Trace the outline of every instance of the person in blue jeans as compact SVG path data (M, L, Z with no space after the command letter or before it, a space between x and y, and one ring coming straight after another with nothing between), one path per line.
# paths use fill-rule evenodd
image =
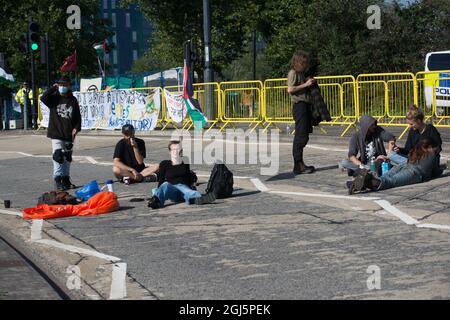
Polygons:
M399 147L395 144L389 146L387 158L395 165L400 165L408 163L408 154L414 147L420 141L425 139L430 141L437 146L437 153L435 158L436 164L435 170L431 176L438 176L443 173L439 167L441 146L442 142L439 131L431 124L424 123L424 114L422 110L415 105L410 105L406 117L407 122L410 127L405 145L403 148Z
M392 188L419 183L429 180L435 177L435 172L440 169L436 162L436 158L440 150L440 147L432 141L427 139L423 139L412 149L408 155L408 161L391 169L387 173L380 177L376 177L371 173L366 171L361 173L352 181L347 184L347 188L349 189L349 194L353 194L356 191L361 191L368 189L374 191Z
M167 200L171 200L176 203L185 201L188 204L195 204L199 205L212 203L215 201L215 197L213 193L209 193L204 195L194 189L193 184L194 184L193 177L189 164L185 164L182 160L182 149L179 141L171 141L168 146L171 156L171 160L162 161L159 165L158 186L153 196L148 203L148 207L155 209L162 208Z

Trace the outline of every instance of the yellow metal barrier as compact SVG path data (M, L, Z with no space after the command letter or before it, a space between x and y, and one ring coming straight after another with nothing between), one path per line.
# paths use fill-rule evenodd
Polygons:
M252 131L256 129L258 126L263 124L265 117L264 110L263 85L261 81L234 81L230 82L224 82L220 83L221 99L221 105L220 119L223 124L220 130L224 130L230 123L235 128L234 123L249 123L250 127L253 123Z
M424 110L427 120L431 120L436 127L450 127L450 70L438 70L440 71L419 72L416 74L417 88L417 105Z
M323 97L332 117L332 121L328 122L322 122L321 125L325 124L332 125L342 125L346 126L341 135L342 136L355 124L358 117L358 111L355 91L356 87L354 76L323 76L315 78L318 82ZM276 126L280 130L276 124L279 123L293 124L292 111L292 104L290 96L287 92L287 78L281 78L277 79L267 79L264 83L265 123L265 131L272 125Z

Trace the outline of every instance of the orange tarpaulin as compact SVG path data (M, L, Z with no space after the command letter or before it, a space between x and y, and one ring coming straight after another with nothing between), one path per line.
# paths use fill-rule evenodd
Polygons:
M112 192L100 192L96 194L85 203L74 205L50 205L44 204L31 208L25 208L23 211L23 219L48 219L73 216L78 216L97 215L112 212L118 210L119 204L116 194Z

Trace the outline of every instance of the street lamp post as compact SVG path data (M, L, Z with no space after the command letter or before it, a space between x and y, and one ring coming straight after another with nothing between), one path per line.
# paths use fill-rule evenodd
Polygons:
M204 37L204 56L205 60L204 69L204 82L209 83L214 81L213 76L212 64L211 43L211 17L209 0L203 0L203 15ZM216 116L214 108L214 92L212 86L206 84L205 91L206 115L208 119L215 119Z

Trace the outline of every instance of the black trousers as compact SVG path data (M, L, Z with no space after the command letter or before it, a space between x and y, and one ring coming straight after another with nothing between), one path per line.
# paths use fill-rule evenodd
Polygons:
M295 123L295 136L293 142L293 157L295 163L303 161L303 149L307 144L309 140L309 134L313 132L312 125L312 115L311 104L304 102L299 102L294 104L292 112Z

